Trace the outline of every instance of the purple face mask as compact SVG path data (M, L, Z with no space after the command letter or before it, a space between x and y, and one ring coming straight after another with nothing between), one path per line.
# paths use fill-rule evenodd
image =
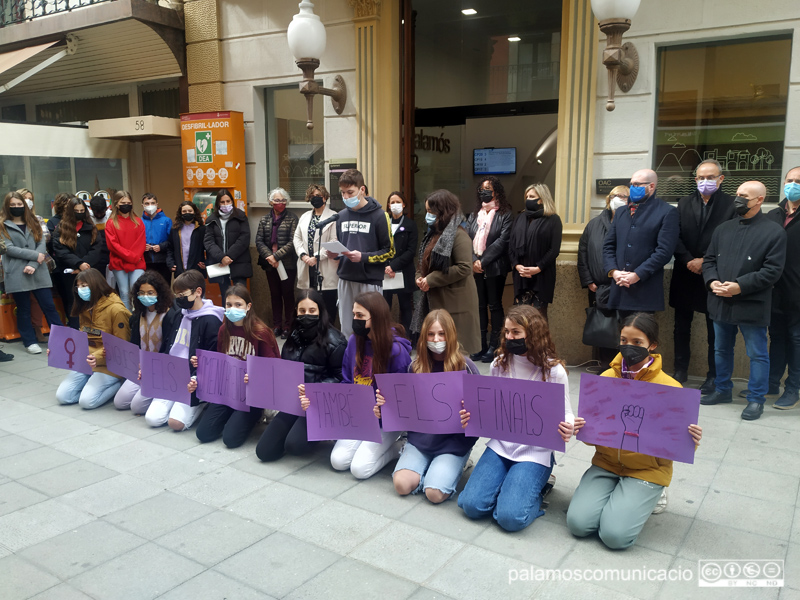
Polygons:
M697 186L700 193L705 196L709 196L716 192L718 188L718 184L716 180L702 180L697 182Z
M229 213L233 210L233 205L222 205L219 207L219 211L225 214Z

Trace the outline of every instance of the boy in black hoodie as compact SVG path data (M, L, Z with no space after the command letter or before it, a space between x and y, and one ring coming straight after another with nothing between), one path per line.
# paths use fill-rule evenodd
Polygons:
M339 186L346 208L339 213L340 217L337 223L337 240L350 251L341 255L328 252L328 258L340 260L337 272L339 278L338 289L339 315L342 333L348 338L352 333L352 311L354 298L362 293L374 291L382 294L382 284L384 276L384 267L381 263L394 257L395 251L388 215L374 198L368 196L363 176L358 170L351 169L344 172L339 179Z

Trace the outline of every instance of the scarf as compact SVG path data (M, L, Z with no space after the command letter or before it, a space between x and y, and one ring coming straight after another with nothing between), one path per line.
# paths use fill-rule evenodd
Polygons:
M544 215L544 207L534 211L530 211L526 209L515 221L513 225L510 240L510 249L515 256L520 257L532 256L536 254L536 234L541 225L545 222L542 218Z
M489 234L497 209L496 201L483 207L478 213L477 218L477 230L473 242L473 248L474 252L478 257L482 256L485 251Z

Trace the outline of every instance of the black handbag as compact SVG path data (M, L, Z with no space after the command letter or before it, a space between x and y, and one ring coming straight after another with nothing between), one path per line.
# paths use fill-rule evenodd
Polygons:
M594 306L586 308L586 320L582 338L583 344L594 347L607 348L616 348L619 344L619 337L620 333L618 311L603 309Z

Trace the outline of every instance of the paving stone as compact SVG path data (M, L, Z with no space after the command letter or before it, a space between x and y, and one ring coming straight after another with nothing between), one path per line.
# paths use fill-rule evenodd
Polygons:
M259 490L228 505L225 510L275 529L279 529L283 527L317 507L326 501L325 497L278 482L274 482Z
M678 552L680 558L696 561L700 559L709 559L721 557L734 558L769 559L784 558L788 549L788 543L773 537L748 533L730 526L723 526L695 519L687 536ZM768 508L762 505L762 511Z
M163 487L126 475L122 474L117 476L91 485L69 493L61 497L62 501L98 517L108 514L133 505L146 499L155 496L163 491Z
M275 481L279 480L289 475L298 471L313 462L320 459L314 454L310 454L305 456L284 456L279 460L271 462L262 462L254 455L241 459L229 465L237 469L263 478Z
M30 598L30 600L93 600L91 597L67 584L62 583Z
M67 464L76 460L74 456L54 450L48 447L41 447L23 453L17 454L4 458L0 464L0 474L4 475L12 479L18 479L22 478Z
M334 498L349 489L358 484L358 480L348 471L343 472L335 471L330 465L329 457L314 462L284 477L281 481L289 485L324 495L330 498ZM382 472L372 476L380 480L386 480ZM391 479L386 483L391 486Z
M84 458L115 448L125 445L136 440L137 438L106 429L94 429L94 430L62 441L57 443L51 444L53 448L80 458Z
M152 497L104 516L105 520L142 537L152 540L201 518L211 512L212 508L169 491L166 491Z
M760 469L781 475L788 475L792 477L800 477L800 453L778 448L768 447L762 444L754 443L739 443L730 445L728 451L722 461L721 465L735 465L748 467L756 470Z
M411 596L409 596L408 600L454 600L440 592L423 587L419 587Z
M495 524L490 525L471 543L475 545L506 556L547 568L556 568L575 546L576 540L562 524L557 524L537 518L531 525L519 532L507 532Z
M337 500L393 519L398 519L420 503L428 501L423 494L403 496L398 495L391 480L387 481L382 477L373 477L366 480L359 481L356 485L336 497Z
M226 506L242 497L262 488L270 483L266 480L237 470L224 468L204 475L174 488L175 492L205 504L220 508Z
M415 590L416 585L410 581L403 579L360 562L344 558L331 566L321 573L286 596L290 600L315 600L319 598L335 599L370 600L377 598L406 598Z
M0 516L4 515L48 499L47 496L16 482L10 481L0 485Z
M192 437L189 432L174 432L165 426L157 428L151 427L147 425L142 417L136 417L109 427L109 430L119 432L140 439L144 439L162 433L168 433L172 435L182 436L187 434Z
M168 456L175 454L174 450L143 440L137 440L121 446L90 456L86 459L119 472L124 472L132 470L143 465L154 463Z
M263 593L212 570L207 570L163 595L158 600L220 600L228 598L232 600L274 600L272 596L268 596Z
M0 425L4 421L13 417L26 413L33 412L35 408L23 402L21 402L0 396L0 415L2 415L2 419L0 419ZM0 381L0 386L4 385Z
M536 600L582 600L596 598L602 598L602 600L634 600L636 597L602 588L592 583L585 581L576 581L550 580L543 583L537 590L535 596Z
M284 527L282 531L325 548L344 554L348 553L358 545L388 525L389 520L384 517L333 500L325 503Z
M763 501L742 495L719 491L712 487L706 496L696 518L705 521L746 531L750 533L760 534L788 541L791 531L789 526L792 522L794 514L794 504L783 504L776 501L769 503L767 511ZM788 526L779 526L784 523Z
M191 434L191 429L188 435L181 435L188 432L176 432L167 427L163 428L149 428L142 419L137 418L137 421L142 421L138 424L146 429L152 434L146 439L151 442L162 445L175 450L184 451L195 447L200 444L196 436Z
M0 517L0 544L15 552L43 541L92 521L94 517L86 512L64 504L53 498Z
M186 450L187 454L193 456L220 464L226 465L249 457L255 457L255 447L248 445L233 449L226 448L221 439L214 442L202 444L198 443Z
M778 474L760 469L756 469L730 464L723 464L719 468L713 480L710 484L711 489L745 495L749 498L790 505L794 507L800 487L800 479L783 474Z
M127 473L132 476L156 483L166 488L174 488L215 470L219 469L219 465L181 452L157 461L135 468Z
M19 481L27 486L40 491L52 497L60 496L95 483L117 476L117 472L86 461L79 460L20 479Z
M38 567L15 555L0 559L0 575L1 589L0 594L4 600L24 600L59 583L58 579Z
M4 436L0 438L0 459L4 459L9 456L22 453L41 447L41 444L20 436L6 432L4 432Z
M668 504L666 511L658 515L653 515L649 518L636 541L637 545L666 554L675 555L681 546L694 520L690 518L673 512Z
M472 520L466 517L463 512L457 505L456 499L437 505L427 502L421 502L401 517L400 521L443 535L462 541L470 542L483 532L492 523L491 519Z
M89 410L82 410L74 417L88 423L103 427L109 427L133 420L135 420L135 416L129 411L120 411L115 408L111 400L104 405L95 409ZM143 427L147 425L142 422Z
M48 410L38 409L22 403L17 403L31 409L6 418L0 419L0 429L13 433L18 433L60 421L70 417L64 411L52 412Z

